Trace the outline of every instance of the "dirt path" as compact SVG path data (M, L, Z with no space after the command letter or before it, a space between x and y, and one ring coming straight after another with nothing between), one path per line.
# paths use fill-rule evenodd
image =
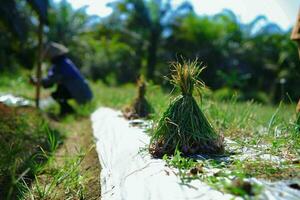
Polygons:
M74 117L76 118L65 119L61 121L56 121L50 118L49 120L51 127L57 129L63 137L60 145L41 172L31 186L31 191L27 194L35 197L37 199L62 199L99 200L101 195L100 182L100 167L93 137L91 123L89 117ZM30 199L29 195L26 199Z
M95 149L94 141L92 131L91 123L89 117L77 119L68 122L61 123L53 122L55 126L59 128L60 130L64 130L66 137L61 146L58 150L56 154L56 161L59 165L63 165L65 161L65 157L70 157L76 155L80 151L84 151L85 155L80 165L80 170L82 174L85 178L84 184L86 191L85 199L93 200L96 199L100 199L100 167L97 153Z

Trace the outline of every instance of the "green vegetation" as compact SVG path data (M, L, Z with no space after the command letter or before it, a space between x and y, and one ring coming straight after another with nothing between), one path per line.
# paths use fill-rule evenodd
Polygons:
M155 127L152 136L149 149L150 153L155 157L161 157L165 154L173 154L176 148L177 148L186 155L191 154L203 153L218 154L223 153L224 149L223 142L223 138L217 134L200 109L193 96L192 97L194 89L200 89L204 84L197 79L203 69L199 65L197 60L193 61L194 62L186 61L182 63L172 63L173 72L170 82L181 91L181 95L175 98L170 104L166 111L165 111ZM201 95L200 90L199 93Z
M78 114L61 119L60 125L45 114L51 115L58 113L58 106L54 105L47 109L46 113L42 112L38 112L35 108L29 107L13 108L0 104L0 176L0 196L4 199L63 199L67 198L74 199L97 199L100 193L99 178L94 176L95 173L99 174L99 169L97 157L91 136L91 129L89 121L89 114L95 108L94 102L75 109ZM34 92L33 88L26 79L27 72L22 71L22 74L17 73L13 75L1 74L1 79L0 94L11 93L15 95L20 95L30 99L34 96ZM46 91L42 91L43 98L50 94ZM63 152L66 147L68 152ZM69 141L71 137L74 141Z
M163 158L166 162L168 166L178 170L178 174L183 184L188 184L190 181L198 179L205 182L215 189L238 196L241 196L248 199L252 196L258 195L262 191L262 186L256 183L248 181L247 178L261 178L269 180L284 180L290 178L299 178L300 167L287 162L278 163L271 161L262 159L252 160L239 160L238 156L231 160L226 162L218 158L199 160L182 156L182 153L176 150L175 155L169 158L166 154Z
M43 166L48 159L57 148L61 140L57 131L51 129L43 116L32 109L16 109L8 107L3 104L0 104L0 144L1 148L0 153L0 174L1 196L7 199L22 197L26 190L25 186L31 182L32 178L36 176L43 167Z
M50 129L48 124L47 119L33 109L13 109L0 104L0 146L1 144L0 156L1 160L0 165L0 187L1 185L0 195L5 199L54 199L59 198L86 199L86 191L87 179L80 170L80 165L86 154L82 151L75 153L71 156L66 154L63 160L63 165L58 163L55 152L63 140L59 135L57 131Z
M64 160L63 165L59 167L57 163L53 160L49 163L47 165L40 173L35 176L34 183L32 187L26 185L27 190L25 194L26 198L34 200L35 199L59 199L63 198L78 199L86 199L86 190L85 186L87 181L86 177L82 176L80 170L80 165L85 155L84 153L78 151L77 155L71 156L67 156Z
M54 41L66 45L70 51L69 56L90 81L96 98L92 103L82 106L71 103L76 109L76 114L63 118L56 118L58 106L53 105L43 112L39 112L32 108L10 108L0 103L0 196L9 199L16 198L39 199L98 199L91 193L100 194L99 180L94 176L99 173L97 156L92 144L89 114L99 106L108 106L120 110L126 105L131 105L135 109L129 111L137 114L149 101L156 113L151 113L150 118L158 122L149 133L152 138L152 143L173 156L163 156L168 165L177 169L183 183L193 179L200 179L214 187L226 192L245 197L257 194L261 188L243 179L253 177L273 180L299 178L300 136L299 138L300 114L295 115L293 102L300 98L299 77L300 65L296 46L290 39L290 30L284 31L263 16L259 16L250 23L241 23L236 15L229 10L225 10L213 16L204 16L195 12L191 4L187 2L175 7L168 1L130 0L121 0L110 3L112 13L104 18L87 15L85 7L75 10L67 0L59 1L49 0L48 17L44 33L45 42ZM38 18L45 18L37 5L42 0L3 0L0 9L0 94L10 93L30 99L34 98L34 88L28 84L28 76L32 74L37 61L37 24ZM201 75L202 80L209 86L202 89L200 93L193 92L194 84L201 84L198 80L201 68L194 63L186 63L182 65L174 65L178 74L169 77L181 91L171 91L172 86L162 76L171 72L165 64L176 59L180 56L193 60L198 56L208 68ZM185 157L188 154L223 150L223 141L220 135L225 137L225 154L230 162L224 162L212 157L201 161ZM140 74L144 74L149 84L145 95L145 85L140 83L138 96L132 104L132 98L136 96L135 86L132 85ZM42 91L41 98L49 97L49 91ZM263 156L278 158L279 162ZM49 66L45 63L44 73ZM217 169L217 172L210 173L212 169ZM147 112L142 109L142 117ZM183 65L193 65L190 68ZM244 156L243 160L237 158Z

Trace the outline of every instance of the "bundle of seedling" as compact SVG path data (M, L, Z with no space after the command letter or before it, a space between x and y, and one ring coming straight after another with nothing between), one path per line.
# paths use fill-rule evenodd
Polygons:
M184 155L203 154L220 154L224 152L224 143L223 145L224 138L217 134L199 107L193 95L194 89L198 90L201 98L201 93L200 89L205 85L198 79L200 74L204 68L200 66L197 60L194 61L185 61L181 63L176 62L171 64L172 76L171 74L170 82L181 91L181 95L178 96L172 101L167 109L159 120L154 130L150 143L149 150L153 157L162 157L164 154L173 155L176 149L180 150Z
M123 110L123 114L125 118L130 119L147 118L151 112L151 107L145 97L146 91L146 84L144 79L142 75L138 80L137 83L137 95L132 104L128 106Z

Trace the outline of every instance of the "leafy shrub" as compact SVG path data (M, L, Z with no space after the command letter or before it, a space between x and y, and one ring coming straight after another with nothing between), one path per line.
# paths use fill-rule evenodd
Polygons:
M262 103L269 103L270 101L270 99L267 94L261 91L256 91L258 92L253 92L245 93L247 92L243 93L243 94L241 98L243 100L254 100L255 102Z
M237 98L237 99L241 98L241 95L239 91L237 90L236 90L226 87L219 89L214 92L214 97L219 100L231 100L233 98Z
M95 80L98 79L103 79L103 81L107 83L109 79L107 79L110 75L114 74L117 83L134 82L138 76L139 71L136 67L135 60L136 59L134 50L128 45L126 43L118 42L116 38L110 40L103 37L102 38L99 43L93 43L92 46L91 52L88 53L84 61L84 67L83 71L90 77Z

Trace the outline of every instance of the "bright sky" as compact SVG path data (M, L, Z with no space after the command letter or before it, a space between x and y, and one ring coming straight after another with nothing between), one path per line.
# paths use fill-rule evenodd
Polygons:
M275 22L285 30L293 26L296 20L297 13L300 5L300 0L189 0L193 5L196 12L201 15L201 14L210 15L215 14L225 9L230 9L239 17L241 21L245 23L249 22L254 19L258 15L265 15L270 22ZM88 14L93 14L101 16L106 16L111 13L111 9L106 6L107 3L114 0L67 0L72 4L74 8L78 8L85 5L89 6L87 10ZM186 0L173 0L175 6Z

